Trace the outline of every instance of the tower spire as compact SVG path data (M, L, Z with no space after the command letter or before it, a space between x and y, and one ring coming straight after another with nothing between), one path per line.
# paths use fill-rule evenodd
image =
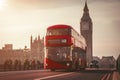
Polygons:
M87 4L87 0L85 2L84 12L88 12L89 10Z
M89 10L87 4L87 0L85 0L85 5L83 10L83 12L84 10L83 15L81 19L85 21L90 21L91 23L91 19L89 14Z

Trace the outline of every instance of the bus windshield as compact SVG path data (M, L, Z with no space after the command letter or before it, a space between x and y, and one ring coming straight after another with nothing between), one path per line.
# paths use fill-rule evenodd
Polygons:
M53 35L69 35L70 33L69 29L67 28L62 28L58 29L59 28L55 29L51 29L47 30L47 34L48 36Z
M47 57L52 60L55 61L66 61L70 54L70 47L47 47L48 54Z

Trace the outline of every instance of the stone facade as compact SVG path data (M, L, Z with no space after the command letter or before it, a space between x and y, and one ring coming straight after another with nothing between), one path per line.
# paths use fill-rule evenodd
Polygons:
M25 48L23 49L15 49L9 48L9 45L7 48L5 43L5 48L4 46L1 50L0 48L0 64L5 64L3 63L7 60L12 60L13 64L15 60L20 60L22 64L23 64L26 59L31 60L36 60L37 62L37 60L41 62L42 63L43 63L44 53L44 39L40 39L40 36L39 39L35 39L35 40L31 42L31 39L30 41L30 45L31 45L29 50L25 45Z
M15 60L19 60L23 63L25 59L28 59L30 55L29 56L30 52L28 53L27 53L22 49L17 49L15 50L0 50L0 58L1 56L0 60L0 64L5 64L3 63L7 60L12 60L14 63Z
M42 64L43 62L44 58L43 60L44 56L44 38L40 39L40 37L39 35L37 39L37 36L34 41L32 36L31 35L30 44L31 55L30 59L36 59L41 61Z

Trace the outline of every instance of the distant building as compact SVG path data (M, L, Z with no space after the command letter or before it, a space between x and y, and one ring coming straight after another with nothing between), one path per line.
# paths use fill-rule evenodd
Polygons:
M101 60L101 63L103 64L101 64L103 68L115 68L116 64L116 61L114 57L112 56L103 56Z
M13 49L13 45L11 44L5 44L5 46L1 49L6 50L12 50Z
M43 64L44 51L44 38L40 39L40 36L36 37L33 41L33 37L31 35L30 42L30 43L31 56L33 56L31 58L40 60Z
M21 49L7 50L4 49L0 50L0 64L3 64L5 61L10 59L11 60L14 62L16 59L21 61L23 63L25 59L29 57L29 56L28 52L27 55L24 50L25 49Z
M16 59L21 61L23 63L26 59L30 60L34 60L32 59L40 61L42 63L43 63L44 49L44 42L43 44L44 40L45 39L40 39L39 35L37 40L37 38L33 41L32 37L31 35L30 44L31 45L29 50L26 45L24 49L13 49L13 45L11 44L5 44L5 46L1 49L0 50L0 64L4 64L5 61L10 59L14 62Z

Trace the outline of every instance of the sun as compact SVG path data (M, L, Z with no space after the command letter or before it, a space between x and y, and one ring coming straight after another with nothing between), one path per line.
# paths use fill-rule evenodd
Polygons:
M0 10L2 10L3 9L5 4L5 0L0 0Z

